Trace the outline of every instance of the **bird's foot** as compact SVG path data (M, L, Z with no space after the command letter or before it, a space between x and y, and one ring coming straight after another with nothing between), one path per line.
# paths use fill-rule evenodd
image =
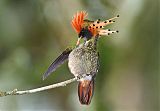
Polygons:
M87 74L82 74L84 75L80 75L76 76L76 79L79 80L87 76Z

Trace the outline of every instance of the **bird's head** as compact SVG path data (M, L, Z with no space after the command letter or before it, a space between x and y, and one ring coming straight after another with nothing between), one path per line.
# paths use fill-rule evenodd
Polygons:
M92 35L93 36L91 32L89 32L91 31L87 29L89 28L82 28L82 29L78 35L79 38L83 38L87 40L91 39Z
M76 46L77 45L79 45L81 39L83 38L86 40L84 41L91 39L93 37L100 37L102 35L109 35L113 33L117 32L119 31L112 31L109 29L103 29L104 27L105 26L109 24L116 22L112 20L114 20L114 19L119 17L119 15L117 15L117 16L110 19L104 21L100 21L100 19L99 19L95 21L86 20L85 18L86 18L88 14L84 11L79 11L81 12L77 12L74 16L71 22L72 27L73 27L78 34L78 38Z

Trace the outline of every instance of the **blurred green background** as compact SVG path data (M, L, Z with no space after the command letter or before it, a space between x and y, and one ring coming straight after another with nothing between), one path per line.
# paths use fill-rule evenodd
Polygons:
M77 94L77 82L73 83L67 86L32 94L20 96L9 96L0 98L0 111L159 111L160 102L158 102L160 98L160 77L158 72L160 68L160 62L158 53L160 45L159 44L159 16L160 12L158 8L159 3L158 0L83 0L14 0L0 0L0 90L6 91L16 89L23 90L35 88L59 82L73 77L69 71L66 63L56 70L57 71L44 81L42 81L42 75L46 70L50 64L67 46L74 45L77 39L77 35L70 24L73 14L81 10L85 10L89 13L89 17L91 20L95 20L99 18L103 20L113 17L120 13L120 18L117 19L115 24L108 26L111 30L118 30L121 32L107 37L103 37L99 40L98 47L100 54L100 70L97 76L94 96L92 102L89 106L84 106L80 105Z

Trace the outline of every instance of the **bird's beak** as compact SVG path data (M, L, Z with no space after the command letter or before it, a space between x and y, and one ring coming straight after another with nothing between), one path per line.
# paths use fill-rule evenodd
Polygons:
M80 43L80 41L82 37L79 37L77 41L76 45L77 47Z

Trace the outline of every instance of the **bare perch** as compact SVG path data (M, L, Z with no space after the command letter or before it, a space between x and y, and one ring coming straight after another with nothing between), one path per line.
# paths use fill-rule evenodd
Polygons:
M77 78L73 78L62 82L50 85L42 87L29 90L19 91L16 89L14 89L13 91L9 91L3 92L5 91L0 91L0 97L11 95L18 95L29 94L38 92L46 90L55 88L65 86L68 84L73 82L77 80Z

